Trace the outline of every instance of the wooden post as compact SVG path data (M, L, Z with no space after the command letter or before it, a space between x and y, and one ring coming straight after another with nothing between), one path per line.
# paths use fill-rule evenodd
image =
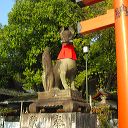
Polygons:
M114 0L115 18L115 25L116 43L116 49L117 69L117 73L118 91L118 114L119 128L128 128L128 0Z

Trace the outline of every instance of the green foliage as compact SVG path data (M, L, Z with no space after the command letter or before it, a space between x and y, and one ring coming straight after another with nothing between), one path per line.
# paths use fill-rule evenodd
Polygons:
M0 115L4 115L4 116L9 113L14 112L16 112L16 110L14 110L11 108L0 108Z
M91 47L90 48L90 52L88 61L89 65L89 69L92 74L96 74L97 77L98 75L99 82L100 87L101 85L105 88L109 89L111 85L112 86L113 86L117 83L115 83L116 77L116 53L115 47L114 32L112 27L111 29L109 29L102 31L96 41L92 43Z
M88 55L88 83L91 84L97 84L97 87L100 88L102 88L101 87L110 91L115 90L116 90L116 55L115 42L114 29L112 28L111 28L95 33L86 36L82 39L75 39L74 42L76 49L78 57L77 64L78 70L78 74L76 78L76 84L79 88L80 85L82 85L83 81L85 78L86 74L84 70L86 69L85 64L86 60L86 56L82 51L83 46L88 45L90 45L90 47ZM98 82L96 83L89 82L93 80L92 79L98 80Z
M75 81L76 88L80 88L80 87L82 83L85 79L86 75L86 71L85 70L81 72L76 76Z
M23 73L24 76L26 76L24 80L23 79L23 83L26 83L24 85L24 89L28 90L32 88L32 85L40 85L41 83L41 71L39 70L38 69L35 73L33 70L25 69L25 71Z
M41 55L45 47L47 46L51 47L52 59L56 59L61 46L59 34L59 31L62 26L77 26L76 23L81 20L84 16L82 10L78 5L74 3L69 0L40 0L36 1L32 0L17 0L16 3L13 8L9 14L9 19L8 21L9 25L4 27L2 30L2 35L0 35L0 44L1 62L0 66L5 69L3 69L3 73L1 75L0 86L2 86L3 85L2 81L4 80L4 86L8 83L9 79L12 78L16 80L20 80L21 84L22 82L24 86L24 88L29 88L29 89L36 85L37 86L41 84L41 73L42 69L41 62ZM17 79L17 75L18 73L20 77L22 77Z
M98 120L99 120L100 128L110 128L109 122L111 115L110 107L107 105L100 105L99 108L98 106L96 111Z
M60 40L59 31L62 26L73 26L76 31L77 22L83 20L87 19L92 18L105 13L107 9L112 8L112 0L110 0L89 6L82 9L75 3L74 3L69 0L16 0L16 3L13 8L9 14L9 26L0 26L0 86L6 87L9 83L10 79L21 82L26 90L34 87L32 86L39 86L42 84L41 79L42 66L41 63L41 56L43 51L46 46L50 46L51 50L52 59L55 60L60 49L61 45ZM90 50L88 54L88 80L94 79L98 79L98 86L102 86L107 89L111 90L115 89L116 81L116 69L115 52L114 29L108 29L98 32L89 34L83 37L79 37L73 40L77 55L78 59L77 62L78 74L76 78L76 83L77 87L80 87L82 83L85 78L85 59L86 59L85 55L82 51L83 46L90 45Z

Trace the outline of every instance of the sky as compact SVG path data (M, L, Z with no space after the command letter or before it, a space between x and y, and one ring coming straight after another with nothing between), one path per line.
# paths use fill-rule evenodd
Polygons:
M8 23L8 14L11 10L11 9L13 6L15 2L15 0L0 0L0 23L3 25L7 25Z

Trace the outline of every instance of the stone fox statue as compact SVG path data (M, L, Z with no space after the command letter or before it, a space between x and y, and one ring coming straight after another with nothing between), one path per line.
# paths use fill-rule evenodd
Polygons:
M76 73L76 55L73 44L72 43L70 40L71 40L73 36L73 32L70 28L65 30L63 28L60 33L61 38L62 42L62 47L59 54L55 65L53 67L52 64L50 54L49 52L48 54L48 48L45 49L42 57L44 68L44 72L45 72L43 76L44 76L43 81L44 89L47 91L51 90L54 86L54 88L58 88L62 89L62 88L66 89L70 88L74 90L75 90L74 81L74 80ZM68 79L68 83L67 82ZM69 83L69 85L67 84Z

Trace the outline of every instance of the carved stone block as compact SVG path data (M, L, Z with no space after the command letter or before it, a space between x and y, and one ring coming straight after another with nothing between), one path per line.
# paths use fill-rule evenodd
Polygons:
M90 110L90 105L83 99L82 98L82 94L80 92L72 90L68 89L70 90L56 90L41 92L38 93L38 100L34 103L29 106L30 113L31 112L39 112L37 111L36 110L42 111L41 110L44 112L89 112ZM37 108L32 108L35 107Z
M96 115L84 113L76 112L78 113L75 112L71 113L46 113L30 114L31 113L27 114L23 114L22 117L21 124L21 128L96 128Z

